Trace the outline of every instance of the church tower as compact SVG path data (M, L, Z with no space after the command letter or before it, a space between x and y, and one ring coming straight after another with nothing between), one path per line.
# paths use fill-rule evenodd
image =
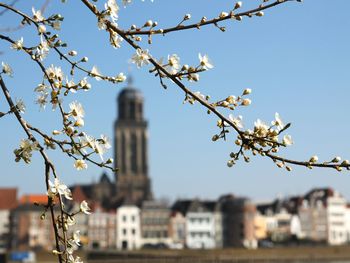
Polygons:
M127 87L122 90L118 97L118 117L115 123L115 131L114 135L116 168L120 169L116 172L116 184L117 198L118 202L125 203L125 202L140 205L142 201L152 199L151 184L148 174L148 156L147 145L148 141L147 124L143 117L143 106L144 100L141 92L133 87L131 78L129 78Z

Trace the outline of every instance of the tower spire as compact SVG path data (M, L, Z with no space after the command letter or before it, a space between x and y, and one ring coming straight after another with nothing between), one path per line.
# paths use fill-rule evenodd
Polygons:
M127 78L127 86L129 87L133 86L133 81L134 81L132 76L130 73Z

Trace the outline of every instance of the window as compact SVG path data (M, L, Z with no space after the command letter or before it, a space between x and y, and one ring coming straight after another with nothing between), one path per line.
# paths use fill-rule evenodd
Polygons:
M132 235L135 235L136 234L136 230L133 228L131 232L132 232Z
M132 134L131 137L130 147L131 151L130 161L131 171L135 173L137 173L137 162L138 164L137 155L137 139L136 134Z
M127 221L127 217L124 215L123 214L122 221L125 222Z
M127 230L124 228L122 231L123 235L126 235L127 234Z

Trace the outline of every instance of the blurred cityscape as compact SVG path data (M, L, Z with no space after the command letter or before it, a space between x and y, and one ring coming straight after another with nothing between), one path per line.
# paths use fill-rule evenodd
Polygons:
M119 169L114 179L103 173L98 182L83 185L79 184L71 186L73 200L65 205L73 211L78 211L82 201L86 200L91 208L91 215L77 214L70 231L80 230L81 250L136 250L144 248L195 249L216 249L234 247L254 249L262 247L309 245L342 245L350 243L350 207L346 199L334 189L328 188L313 189L302 195L276 199L266 203L254 203L247 197L236 196L232 194L224 194L216 200L180 199L171 204L163 200L154 199L151 187L151 180L148 174L148 164L147 145L148 141L147 124L143 117L143 95L133 86L130 78L128 85L118 96L118 117L115 123L114 142L116 165ZM18 196L18 188L0 188L0 247L2 252L44 250L51 251L54 247L54 233L48 213L44 214L44 208L47 203L47 195L33 194Z

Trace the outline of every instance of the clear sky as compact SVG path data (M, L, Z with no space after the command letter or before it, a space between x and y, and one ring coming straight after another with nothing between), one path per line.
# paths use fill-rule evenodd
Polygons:
M289 131L296 143L288 149L282 151L281 155L304 160L315 154L322 160L329 160L338 155L350 160L349 118L350 78L350 21L347 17L350 9L350 0L306 0L302 3L291 2L265 12L265 17L245 19L241 22L230 21L223 23L228 29L224 34L212 26L196 30L154 37L152 46L143 41L142 47L150 49L150 53L157 58L175 53L179 55L182 63L193 64L198 63L198 53L208 54L215 68L202 74L199 83L188 85L192 90L211 95L213 99L221 99L231 95L239 95L244 88L252 88L252 105L235 113L243 115L245 127L253 127L253 123L258 117L270 123L277 111L286 122L293 122ZM350 172L340 173L330 170L295 168L289 173L276 167L270 160L256 157L249 165L241 161L231 169L225 165L234 146L232 141L212 143L211 136L217 132L216 118L207 115L205 110L198 105L181 104L185 95L175 86L168 82L168 90L164 90L159 84L158 79L148 73L148 67L138 69L127 61L134 52L125 42L119 51L109 47L107 34L97 29L95 19L80 1L71 0L66 4L51 0L45 15L59 11L65 18L60 34L62 39L68 42L70 49L78 50L79 56L89 56L88 66L98 65L102 72L111 75L131 71L134 78L134 85L142 91L145 97L145 116L149 123L149 164L153 191L157 197L167 197L171 199L186 197L217 198L220 194L230 193L246 196L258 201L272 199L279 195L285 196L304 193L313 187L334 187L350 200ZM235 2L226 0L177 1L163 0L146 1L134 0L132 5L120 11L119 25L128 27L132 24L140 25L149 19L158 22L160 28L176 25L186 13L191 13L194 22L204 16L211 18L232 7ZM18 186L21 193L44 193L44 169L42 161L36 153L30 165L14 162L13 150L25 135L12 115L0 120L0 169L1 186ZM0 60L10 63L15 71L14 78L6 81L14 98L23 98L27 106L27 112L23 115L29 122L40 127L47 132L59 128L58 114L49 108L42 112L34 102L36 96L33 90L42 77L37 67L22 54L10 50L8 43L0 42ZM85 128L88 133L97 136L103 133L113 139L113 124L117 116L116 105L117 94L124 86L92 81L93 89L89 92L70 96L65 99L65 105L77 99L83 103L86 113ZM79 173L73 167L73 161L59 153L49 152L50 157L55 160L62 180L67 184L91 182L98 179L102 171L90 164L88 170ZM20 30L11 33L1 32L15 39L24 36L25 44L38 43L38 38L33 38L31 30ZM6 14L0 17L0 28L16 25L21 21L15 16ZM30 14L32 5L43 1L20 1L17 6ZM243 2L243 9L258 6L259 1L248 0ZM0 96L0 111L7 111L5 100ZM53 55L44 62L48 65L58 59Z

